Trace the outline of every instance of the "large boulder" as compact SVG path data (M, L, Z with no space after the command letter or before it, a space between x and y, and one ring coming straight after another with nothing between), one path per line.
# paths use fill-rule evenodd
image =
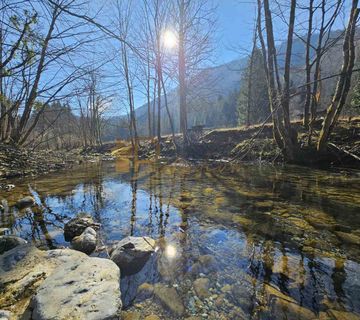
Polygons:
M84 232L87 227L91 227L95 230L99 230L100 224L94 222L93 218L90 215L86 214L79 214L78 216L70 220L65 224L64 229L64 237L66 241L71 241L74 237L79 236Z
M57 268L40 286L31 303L33 320L62 319L119 319L119 314L121 309L120 278L120 271L116 264L109 260L100 258L87 258L87 259L76 261L72 261Z
M28 243L27 242L27 241L19 237L12 235L2 235L4 236L0 236L0 254L1 254L14 248L17 246Z
M110 250L110 257L120 268L123 274L129 275L136 273L141 270L149 258L151 254L155 251L155 240L149 237L134 237L130 236L123 239L113 246Z
M131 305L135 302L140 302L145 299L146 293L139 291L139 287L145 283L155 283L159 278L159 274L157 270L157 257L154 253L146 262L139 272L132 274L126 275L121 278L120 284L122 292L122 301L125 308Z
M33 309L37 308L36 314L42 315L44 296L44 290L37 298L33 298L33 303L29 305L32 298L39 290L51 275L60 275L68 280L64 281L63 285L52 289L48 297L49 309L45 312L50 312L51 308L56 308L60 306L65 309L60 291L64 290L71 300L68 302L69 306L66 310L70 313L70 308L74 307L75 317L64 315L65 310L58 313L63 317L54 317L51 319L95 319L95 314L101 319L110 319L100 316L100 312L108 316L116 307L121 305L119 288L120 278L119 268L109 260L97 258L92 258L81 252L69 249L61 249L42 251L31 245L20 245L6 252L0 256L0 309L8 309L14 314L14 318L35 319L32 315ZM94 305L94 310L98 310L98 305L102 305L110 311L94 311L94 318L79 315L88 313L90 303ZM103 290L108 290L114 297L109 297ZM45 286L50 289L54 282L52 281ZM92 299L96 299L97 303L91 303ZM79 301L77 297L82 299L83 303ZM49 319L40 317L36 319ZM76 279L70 279L70 275ZM83 286L79 284L83 281ZM28 314L25 318L24 313ZM78 301L76 306L75 301Z
M10 309L18 317L24 313L28 306L31 298L41 283L52 273L54 269L61 265L70 261L77 261L88 258L85 254L74 250L66 249L58 250L42 251L31 245L20 245L0 255L0 308Z
M97 241L96 236L96 232L93 228L89 227L88 226L80 236L78 236L74 237L71 242L73 250L74 249L83 252L87 254L91 254L96 248L96 243Z
M24 209L32 206L35 205L35 200L34 198L30 196L27 196L17 201L15 205L18 209Z

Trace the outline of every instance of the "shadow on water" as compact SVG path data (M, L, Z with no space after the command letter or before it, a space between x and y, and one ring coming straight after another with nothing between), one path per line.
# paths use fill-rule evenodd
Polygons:
M231 166L176 166L142 162L131 163L129 159L88 165L69 171L38 178L12 181L17 186L13 191L0 193L4 209L0 216L0 225L44 248L53 248L70 245L64 240L62 229L65 222L79 212L89 212L101 225L101 242L110 245L128 235L146 235L158 240L158 251L137 274L121 278L122 297L125 307L131 309L135 301L137 307L156 311L170 317L154 300L142 299L138 294L138 287L145 282L175 288L187 315L200 315L206 313L211 317L269 319L290 319L318 317L323 313L327 316L355 315L360 313L360 189L360 177L358 172L330 172L290 166L284 167L245 165ZM19 211L14 206L16 200L30 194L36 199L36 207Z

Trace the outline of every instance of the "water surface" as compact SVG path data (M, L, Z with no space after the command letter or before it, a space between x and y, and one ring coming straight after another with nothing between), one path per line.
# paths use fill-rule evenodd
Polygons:
M99 247L104 247L128 235L147 235L159 240L159 250L139 274L122 278L122 298L126 309L139 312L143 315L154 313L165 319L179 319L193 315L205 319L343 319L347 316L360 317L360 172L324 171L292 166L282 167L250 165L203 165L189 166L142 163L133 164L126 160L86 165L70 170L34 179L14 180L16 188L8 192L0 190L0 199L8 200L9 212L1 214L0 225L46 249L69 245L63 238L63 224L79 212L89 212L101 225ZM143 299L137 293L137 287L145 282L174 288L186 310L182 316L175 316L156 299ZM12 206L20 197L33 194L38 204L31 209L19 211ZM94 255L105 256L101 250ZM198 288L205 283L205 288Z

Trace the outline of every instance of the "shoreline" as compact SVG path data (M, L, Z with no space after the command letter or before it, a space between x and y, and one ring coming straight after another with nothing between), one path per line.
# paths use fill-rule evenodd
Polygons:
M246 128L242 127L234 128L215 129L205 133L186 147L182 146L181 136L176 135L176 148L171 136L163 136L161 140L161 149L160 158L170 162L179 160L189 162L203 161L213 163L248 163L291 164L284 159L280 149L276 145L272 138L272 124L267 124L260 129L259 125ZM94 162L100 160L112 160L118 158L133 158L130 142L107 142L100 146L67 150L40 150L22 149L9 145L0 144L0 181L28 176L37 176L70 168L85 162ZM313 168L330 169L335 167L358 169L360 153L360 118L356 118L351 121L341 120L334 131L329 150L326 154L318 155L310 148L301 146L302 152L295 164ZM147 139L140 142L139 155L139 160L156 160L156 140ZM305 130L299 133L301 144L305 144L307 136ZM301 127L301 122L295 122L294 125Z

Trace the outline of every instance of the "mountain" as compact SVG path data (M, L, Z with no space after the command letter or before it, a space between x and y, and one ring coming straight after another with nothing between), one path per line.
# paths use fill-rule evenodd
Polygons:
M241 75L243 70L247 64L247 58L242 58L214 67L208 68L203 70L195 77L193 77L188 85L188 127L190 128L195 125L203 125L206 127L218 127L235 126L237 123L237 94L241 85ZM305 60L305 43L299 39L295 39L293 43L291 78L294 89L305 83L305 74L304 70ZM321 76L324 77L335 74L340 70L342 59L342 39L340 39L335 46L328 50L323 58L321 68ZM177 87L167 93L168 102L170 113L174 123L176 132L179 132L179 101ZM136 109L137 124L139 136L148 136L147 104ZM329 102L336 83L336 77L328 80L322 81L321 86L322 93L321 102L321 109L325 108ZM161 126L162 134L167 134L171 132L168 116L166 112L164 99L162 99L161 116L162 121ZM300 113L302 104L303 95L300 93L292 100L291 109L293 117ZM286 42L283 42L277 47L280 75L283 71L284 60L286 49ZM118 132L114 135L118 136L119 128L119 122L123 123L121 128L122 136L126 130L126 125L123 118L116 117L108 120L115 127ZM334 31L331 35L332 38L338 37L343 31ZM314 34L311 42L315 46L318 40L318 35ZM111 129L107 129L106 139L114 136Z

